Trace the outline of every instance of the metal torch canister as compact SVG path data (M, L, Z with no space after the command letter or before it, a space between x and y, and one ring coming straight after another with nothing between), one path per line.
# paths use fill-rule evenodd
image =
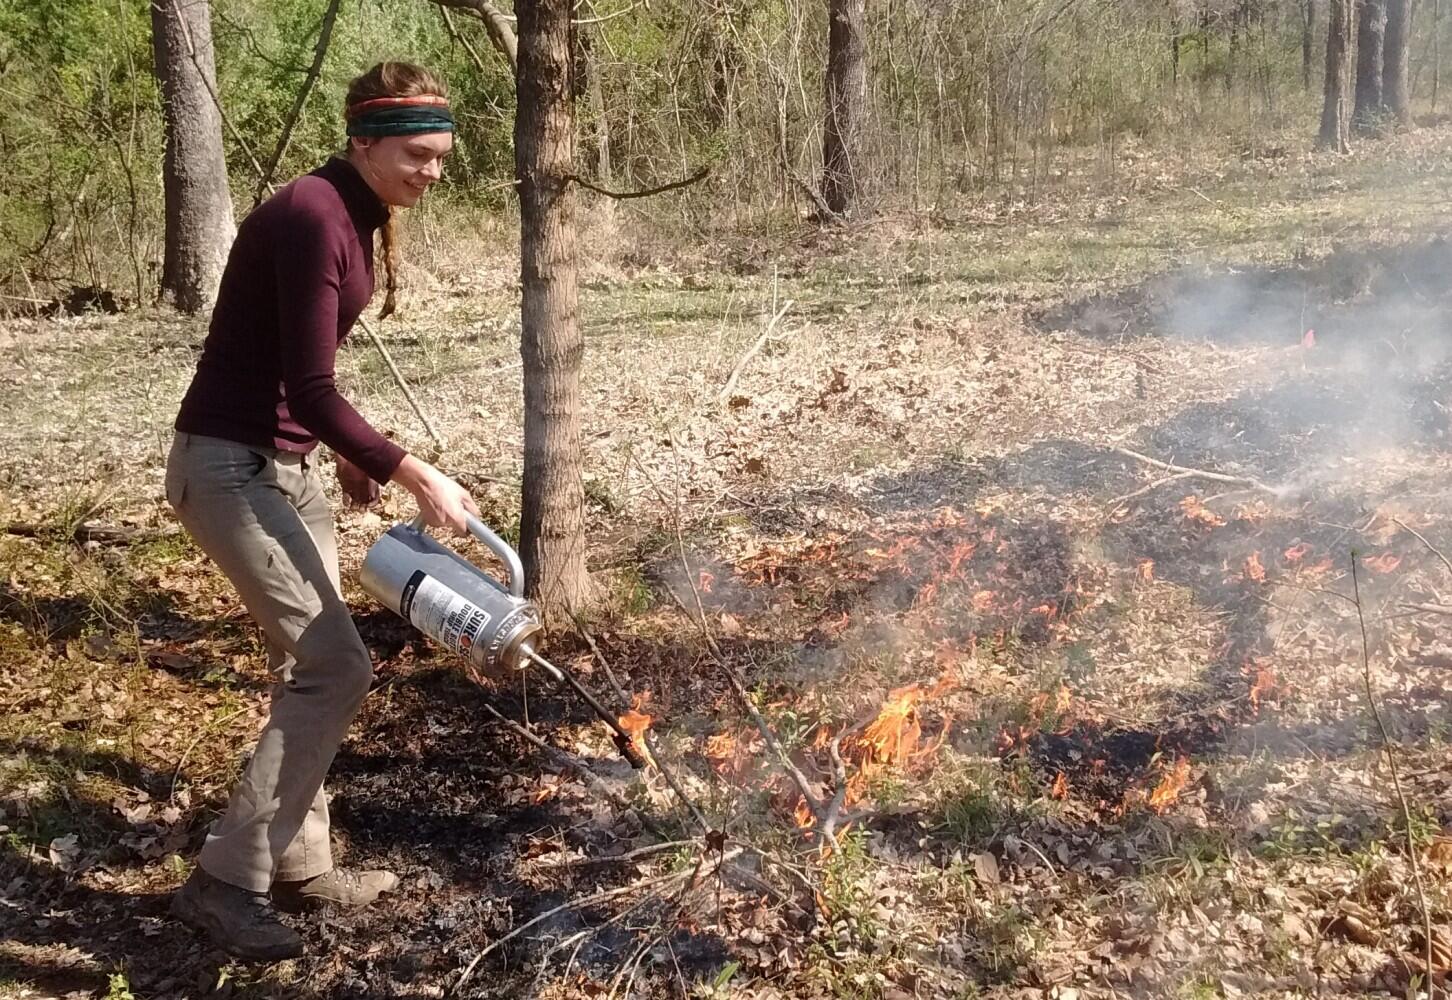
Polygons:
M430 536L421 520L395 525L369 549L360 572L360 582L366 592L452 652L465 656L481 670L492 667L517 668L526 665L531 639L542 629L539 609L523 596L524 575L520 558L513 548L475 517L467 520L468 531L503 562L509 575L505 585Z

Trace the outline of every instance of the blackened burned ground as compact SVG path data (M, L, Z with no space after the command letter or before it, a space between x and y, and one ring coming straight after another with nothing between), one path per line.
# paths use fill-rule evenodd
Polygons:
M332 772L330 787L337 845L350 865L389 867L403 879L398 893L385 905L354 914L325 911L297 920L311 955L299 961L293 985L247 983L252 973L229 967L227 957L168 917L169 892L137 882L142 873L121 849L103 860L117 891L96 891L24 855L0 851L0 885L23 906L0 912L0 934L20 944L58 949L54 965L0 963L0 974L60 993L105 989L91 962L68 961L66 948L92 954L100 967L124 970L133 991L147 997L188 997L211 992L229 976L244 995L315 997L317 982L328 982L325 995L359 997L435 996L480 949L528 919L600 887L639 877L630 865L599 864L543 876L531 862L552 852L579 851L594 857L620 852L643 832L634 814L619 815L555 773L532 747L487 719L478 706L484 697L510 717L523 718L524 705L511 691L481 689L448 670L406 659L383 662L380 681ZM589 929L574 961L580 976L613 974L638 938L630 925L610 925L611 912L589 906L567 909L493 954L459 996L524 996L551 944ZM164 801L173 776L139 772L124 760L80 759L37 746L9 748L58 767L106 771ZM108 801L67 803L70 826L91 842L114 840L131 829ZM668 938L676 959L687 972L715 970L727 960L723 944L713 936L678 929ZM585 717L561 714L563 698L538 698L530 713L543 732ZM199 847L204 825L199 821L177 849L189 855ZM629 765L601 759L597 769L606 774ZM642 920L669 901L639 911Z
M1340 250L1323 259L1290 265L1252 265L1215 272L1174 272L1113 292L1097 292L1040 310L1030 318L1044 331L1071 331L1098 339L1117 342L1145 335L1207 341L1228 346L1294 346L1311 330L1317 346L1353 350L1369 340L1396 345L1407 330L1437 338L1447 329L1449 289L1445 278L1452 266L1452 243L1442 237L1400 245Z

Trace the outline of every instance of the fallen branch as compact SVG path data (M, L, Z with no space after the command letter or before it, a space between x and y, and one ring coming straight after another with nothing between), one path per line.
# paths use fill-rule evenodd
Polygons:
M1113 451L1148 465L1174 473L1184 474L1186 478L1198 478L1216 482L1247 486L1275 496L1281 495L1284 491L1268 485L1261 481L1252 477L1232 475L1178 465L1156 459L1123 447L1113 447Z
M591 791L605 798L618 808L628 812L634 811L645 827L663 840L671 839L647 815L625 799L619 792L606 785L600 777L580 759L550 744L517 722L503 715L486 700L480 700L485 711L558 764L582 777Z
M1429 603L1402 603L1400 606L1416 611L1444 615L1452 616L1452 606Z
M1115 511L1129 502L1151 492L1168 483L1193 477L1194 473L1186 472L1180 472L1154 481L1147 485L1130 493L1114 499L1107 506L1108 510Z
M638 458L634 456L636 464L660 500L672 510L677 551L684 578L694 597L696 614L694 618L675 588L668 588L685 614L699 629L713 661L727 679L767 745L776 756L815 816L819 819L824 815L821 802L805 776L790 758L751 699L739 674L725 660L707 622L699 591L695 584L684 544L679 505L671 506L658 482Z
M786 299L771 319L763 332L735 365L723 387L718 394L718 401L725 401L729 399L745 367L762 349L770 339L778 324L793 304L793 300Z
M649 752L651 761L682 805L686 807L701 829L702 833L709 833L714 829L678 780L671 769L663 760L650 733L648 729L640 735ZM632 700L618 680L581 618L571 611L578 630L587 643L595 659L605 672L617 696L622 710L631 706Z
M1394 523L1406 530L1414 536L1443 563L1450 573L1452 573L1452 562L1446 555L1419 532L1398 518L1390 518Z
M1433 941L1431 912L1426 895L1421 864L1415 839L1409 805L1401 784L1399 770L1389 734L1378 708L1372 684L1369 641L1359 587L1358 559L1354 550L1350 558L1354 597L1361 637L1363 676L1368 706L1376 726L1392 780L1392 789L1403 819L1407 851L1424 925L1426 966L1429 978L1433 975ZM1428 993L1429 1000L1435 1000L1433 989L1429 982Z
M567 174L564 179L587 189L617 200L628 200L648 197L690 186L706 178L710 172L710 166L703 166L689 176L656 187L622 192L604 188L576 174Z
M848 782L845 762L840 751L845 739L858 733L873 721L870 716L849 727L845 727L832 741L829 748L830 756L833 764L835 789L833 797L819 822L823 843L834 843L838 824L845 826L860 819L865 813L860 810L843 818L841 811L845 804Z
M49 525L26 522L13 522L4 529L6 534L22 537L39 538L61 538L81 544L89 542L110 545L127 545L173 537L181 533L177 528L159 529L150 529L106 526L88 522L79 524L68 533L64 529Z

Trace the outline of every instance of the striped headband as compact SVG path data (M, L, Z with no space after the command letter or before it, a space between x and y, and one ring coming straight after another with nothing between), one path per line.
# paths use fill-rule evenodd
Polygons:
M355 103L346 108L347 136L383 137L454 131L455 127L447 99L437 95L426 94L410 97L381 97Z

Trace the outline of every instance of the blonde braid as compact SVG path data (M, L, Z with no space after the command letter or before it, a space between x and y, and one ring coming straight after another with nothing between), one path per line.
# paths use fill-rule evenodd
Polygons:
M384 258L385 282L385 297L379 316L380 321L392 314L396 307L397 275L399 260L395 227L396 214L391 205L388 209L388 218L380 230L381 244Z

